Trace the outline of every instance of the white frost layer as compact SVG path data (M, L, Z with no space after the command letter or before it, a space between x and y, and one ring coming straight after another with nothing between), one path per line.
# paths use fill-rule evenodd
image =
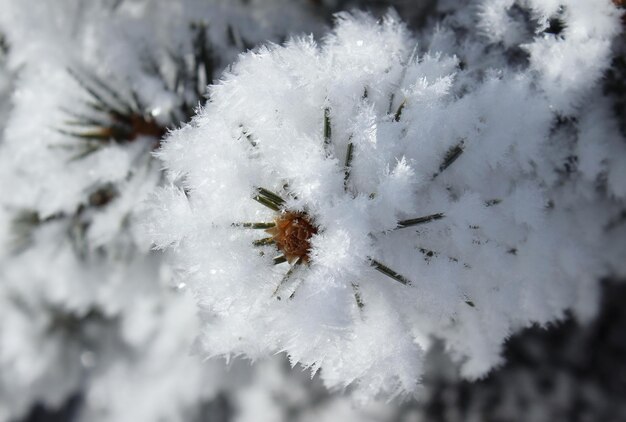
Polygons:
M174 249L177 263L207 316L201 339L208 355L242 354L253 357L286 350L292 360L318 370L328 387L354 386L361 397L412 393L418 390L424 356L435 336L442 339L468 379L482 376L501 361L502 341L519 328L560 318L571 308L582 318L594 314L599 277L626 271L617 251L624 251L624 225L607 231L607 224L624 207L623 184L610 179L610 192L597 188L607 170L606 163L592 165L607 149L624 142L607 105L598 100L601 90L592 77L583 91L557 85L544 70L560 66L552 56L543 56L544 68L536 65L532 53L529 66L511 65L485 37L474 36L464 43L450 41L454 29L443 29L432 37L433 49L417 44L402 24L391 16L378 23L364 14L339 16L335 30L319 45L310 38L292 40L282 47L273 45L245 54L210 92L210 101L191 124L171 134L159 153L177 187L163 188L155 197L150 231L158 247ZM275 246L253 247L252 242L265 236L264 232L237 227L232 223L272 221L278 214L253 200L256 187L267 188L287 200L283 209L306 212L320 230L311 240L310 265L299 267L283 285L289 264L272 265ZM591 105L572 110L564 105L581 103L580 98L604 111L595 128L603 137L597 148L584 146L600 142L585 118ZM605 43L620 23L613 8L606 7L602 21L613 29L588 33ZM394 230L399 221L439 213L445 217L427 224ZM380 261L410 281L408 286L375 270L371 260ZM586 171L567 164L576 151L582 151L579 160L590 163ZM344 188L348 143L354 147L349 176ZM328 144L324 141L325 109L332 132ZM621 150L611 165L622 168L626 157ZM456 162L445 161L456 148L463 149ZM608 58L588 66L607 68ZM562 121L561 108L575 118ZM593 20L575 23L583 27L598 23ZM364 305L359 309L355 288Z

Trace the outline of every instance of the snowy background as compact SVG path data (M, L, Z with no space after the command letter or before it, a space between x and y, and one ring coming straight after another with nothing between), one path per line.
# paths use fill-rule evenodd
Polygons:
M626 38L623 2L616 0L467 0L461 1L201 0L0 1L0 421L496 421L626 421L626 335L626 288Z

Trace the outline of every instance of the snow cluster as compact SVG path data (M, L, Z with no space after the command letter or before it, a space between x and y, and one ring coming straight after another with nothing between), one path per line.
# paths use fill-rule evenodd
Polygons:
M626 203L626 146L609 99L603 95L602 76L611 64L613 41L622 29L619 12L611 1L590 2L478 1L448 12L438 27L416 39L392 13L379 22L362 13L338 14L335 29L318 44L312 37L294 38L282 46L271 44L243 55L210 91L208 102L190 124L170 133L157 155L166 165L170 184L154 196L149 231L157 247L172 249L180 278L192 288L205 319L201 340L207 356L243 355L253 358L283 351L295 362L318 371L328 388L351 387L360 398L416 393L424 370L423 357L438 338L468 379L480 378L501 362L501 347L507 336L533 323L546 324L572 311L583 320L595 315L600 278L626 274L623 210Z

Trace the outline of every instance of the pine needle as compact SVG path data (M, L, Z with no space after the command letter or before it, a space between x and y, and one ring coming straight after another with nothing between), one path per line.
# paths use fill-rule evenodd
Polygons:
M323 130L324 142L325 147L329 146L331 142L332 133L330 115L330 109L325 107L324 112L324 126Z
M402 284L407 286L412 284L411 281L406 278L380 262L370 258L370 263L373 268L390 278L401 283Z
M274 222L268 223L251 223L247 222L249 223L233 223L233 226L242 227L242 228L259 229L268 229L276 226Z
M99 118L80 113L75 112L64 107L60 107L60 110L65 114L75 119L76 120L69 120L64 122L65 125L72 126L88 126L101 127L108 124L108 122Z
M283 255L276 256L278 257L273 258L273 265L278 265L282 263L287 262L287 258Z
M129 114L135 112L139 110L133 110L133 106L129 104L127 100L123 98L121 94L113 88L112 89L111 85L103 81L97 74L89 72L85 72L85 76L94 84L100 89L107 93L111 98L124 108L125 114Z
M259 195L253 197L253 199L268 208L272 210L277 212L280 211L280 207L278 206L274 203L270 201L266 198Z
M112 138L110 135L103 132L98 131L84 132L75 132L69 131L62 129L54 129L58 132L64 135L70 136L76 138L91 141L108 141Z
M278 285L274 291L272 295L273 297L276 296L280 289L292 276L295 272L299 265L300 260L298 258L298 260L294 262L294 263L283 277Z
M433 179L434 179L456 161L460 157L464 150L463 149L464 142L460 141L459 143L448 150L445 156L443 161L440 166L438 172L433 175Z
M121 109L117 108L116 105L110 102L88 83L83 76L79 75L77 72L70 68L66 68L68 73L97 103L106 108L116 112L122 116L131 110L125 110L123 104L117 104L123 107Z
M257 194L252 198L261 204L273 210L278 212L285 202L286 201L276 194L264 188L257 188Z
M92 145L88 145L84 147L84 150L75 155L71 157L70 156L69 162L71 162L83 159L94 153L98 151L102 148L102 144L100 144L92 143Z
M363 309L365 305L362 299L362 297L360 291L359 285L353 282L351 283L354 293L354 295L355 301L359 309L361 310Z
M351 166L353 155L354 146L352 142L349 142L347 147L347 151L346 156L344 167L344 190L347 191L348 187L349 180L351 172Z
M406 99L404 99L398 108L394 116L394 121L399 122L404 108L406 104Z
M262 195L268 198L269 199L277 205L283 205L286 201L283 199L278 195L264 188L260 187L256 189L258 189L260 195Z
M275 241L273 237L267 237L269 238L265 238L257 240L256 239L253 243L253 246L258 247L265 246L269 245L274 244Z
M416 218L398 221L396 229L400 229L427 223L441 219L445 216L442 212L434 214Z
M215 62L213 49L207 36L207 25L202 23L192 26L192 30L195 30L195 35L193 38L193 46L196 69L196 73L203 71L204 79L204 83L200 85L203 87L213 82L215 67ZM204 88L197 87L198 94L200 94L200 90Z

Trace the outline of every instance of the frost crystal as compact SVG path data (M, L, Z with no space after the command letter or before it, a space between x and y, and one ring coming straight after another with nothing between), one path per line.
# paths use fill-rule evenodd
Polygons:
M597 9L575 1L566 9L530 2L482 2L477 15L461 12L449 15L442 27L419 44L393 14L378 22L364 14L338 14L336 27L319 45L311 38L295 38L282 46L272 45L244 54L210 91L210 100L191 124L171 133L158 153L167 167L171 185L155 194L149 231L158 248L172 248L185 282L191 286L206 317L201 341L208 355L245 355L252 358L285 350L292 360L319 371L327 387L353 387L361 397L415 393L423 373L423 357L437 337L443 340L450 355L461 364L464 377L481 377L501 361L502 342L513 332L534 322L541 324L563 317L568 309L585 319L595 312L599 277L624 273L624 223L610 224L625 206L626 177L618 178L625 167L624 141L598 80L609 65L612 38L620 31L619 14L608 0ZM565 40L543 32L550 16L561 12L566 23ZM506 19L536 24L538 29L505 30ZM591 61L581 61L585 51L593 52ZM459 32L468 35L465 43L457 41Z

